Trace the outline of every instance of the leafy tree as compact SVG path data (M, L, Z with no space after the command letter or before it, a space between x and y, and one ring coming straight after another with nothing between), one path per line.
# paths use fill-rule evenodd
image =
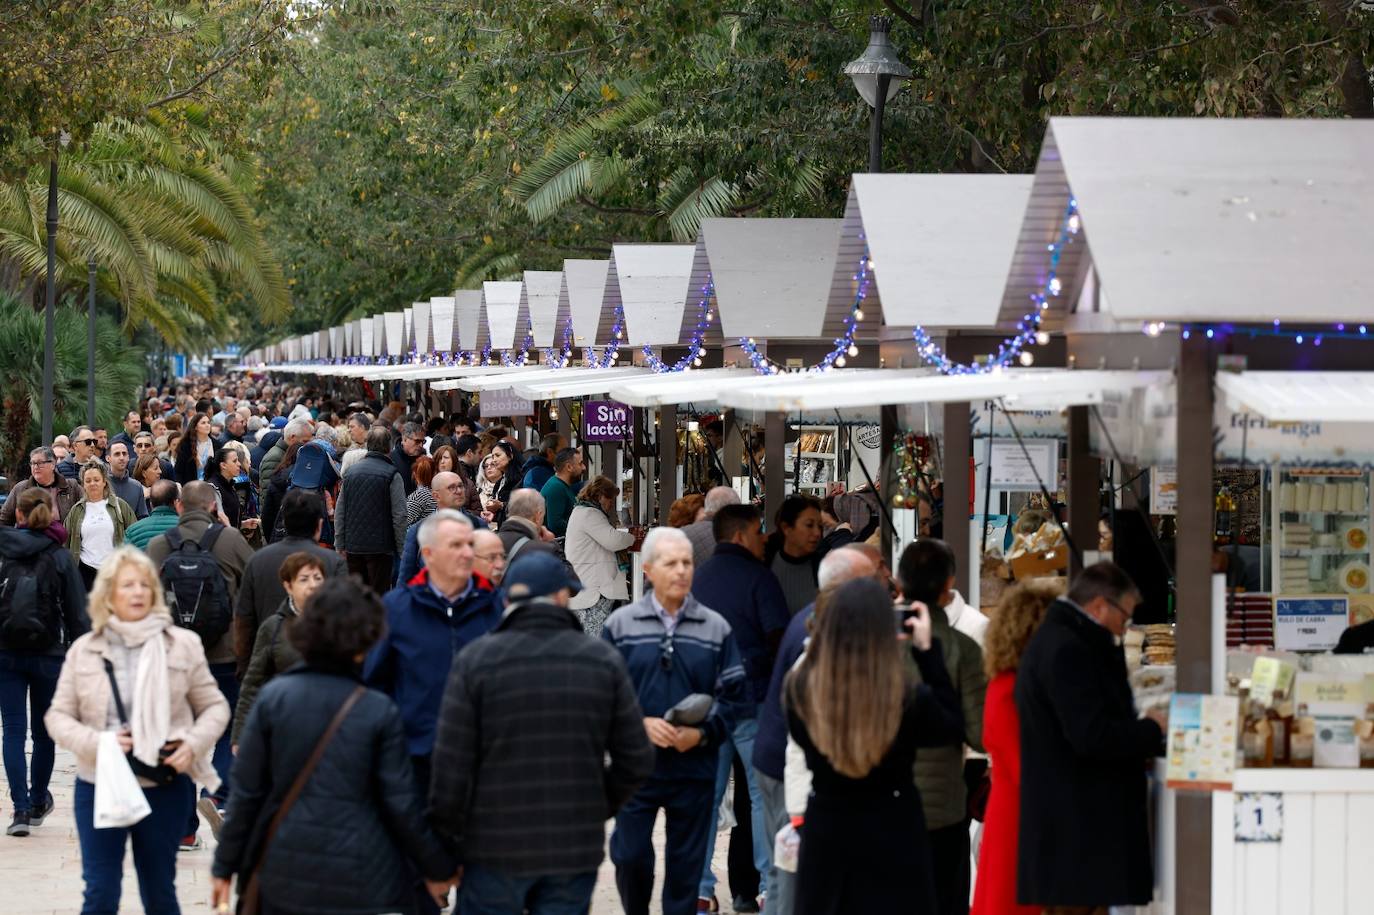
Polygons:
M13 477L23 472L27 451L38 443L44 344L44 316L16 298L0 293L0 460ZM102 315L98 320L96 356L96 411L98 420L115 428L122 414L137 397L145 372L143 350L129 345L113 321ZM84 309L63 303L55 311L55 428L67 430L85 421L86 393L87 316Z

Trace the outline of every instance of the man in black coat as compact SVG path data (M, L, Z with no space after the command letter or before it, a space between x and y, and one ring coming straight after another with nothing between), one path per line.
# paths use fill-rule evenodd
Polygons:
M1014 692L1020 720L1022 778L1017 897L1022 904L1050 907L1098 907L1148 904L1152 896L1153 880L1147 818L1146 766L1152 758L1163 755L1167 716L1159 709L1138 717L1128 682L1123 653L1117 643L1141 598L1130 578L1113 563L1103 562L1084 570L1064 598L1052 605L1021 659Z
M622 658L612 646L584 634L568 602L577 586L561 561L552 555L531 553L513 564L503 583L508 612L494 630L463 648L454 661L441 706L433 754L429 815L431 826L454 846L464 867L458 908L466 911L474 894L485 912L523 912L537 900L557 898L569 912L587 910L603 853L606 822L652 773L656 757L646 733L642 711ZM537 772L557 773L557 777L531 778Z
M399 440L391 452L390 457L392 462L401 475L407 498L415 491L417 485L412 472L414 461L425 453L425 435L423 427L417 423L407 422L402 427Z

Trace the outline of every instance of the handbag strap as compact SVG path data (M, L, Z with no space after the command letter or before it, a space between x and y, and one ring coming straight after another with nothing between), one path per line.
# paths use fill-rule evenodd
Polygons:
M116 679L112 662L107 657L102 661L111 686L113 699L118 717L122 725L128 725L128 717L119 689Z
M269 824L257 861L241 893L242 913L255 913L258 909L258 873L279 827L301 794L306 783L321 760L328 746L336 735L351 710L367 691L366 686L358 685L345 700L321 736L308 759L299 772Z

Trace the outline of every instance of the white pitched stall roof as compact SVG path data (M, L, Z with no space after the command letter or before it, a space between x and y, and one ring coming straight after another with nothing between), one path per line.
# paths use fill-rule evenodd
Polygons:
M849 193L836 275L848 279L857 271L866 249L875 267L869 275L864 308L867 328L875 292L881 292L881 321L890 326L985 328L997 324L1034 177L1029 175L939 174L854 174Z
M431 323L432 306L430 302L416 302L413 307L413 315L414 319L412 340L415 351L418 355L427 356L433 351L433 342Z
M343 325L343 350L341 354L346 357L355 355L358 345L358 322L354 321L350 321Z
M840 237L841 219L714 218L702 220L701 233L717 298L717 317L723 338L732 342L744 336L765 339L812 339L838 336L852 303L852 288L836 299L831 293L835 282L837 245ZM695 300L691 300L687 311L694 312Z
M1331 423L1374 422L1374 372L1270 371L1245 371L1237 373L1221 371L1216 374L1216 383L1236 412L1252 412L1272 422L1326 422Z
M567 368L539 375L522 375L511 385L516 395L534 400L551 400L563 398L578 398L605 393L612 383L629 378L647 376L651 370L642 367L624 366L607 368Z
M366 357L375 357L377 348L378 328L380 316L361 319L359 325L360 334L359 339L359 355Z
M404 320L404 324L401 355L408 357L413 349L416 349L415 345L414 318L414 304L403 310Z
M488 281L483 283L481 306L484 324L488 327L493 350L509 350L519 344L516 335L520 302L523 289L523 282L502 282Z
M331 358L343 358L346 354L344 343L344 326L336 326L329 329L330 349L329 354Z
M1032 202L1042 201L1049 217L1060 219L1071 195L1076 197L1084 238L1100 288L1101 309L1120 321L1342 322L1370 317L1374 277L1368 269L1369 227L1374 221L1374 122L1345 120L1239 119L1053 118L1038 163ZM1009 282L1008 303L1020 308L1026 299ZM1033 248L1037 240L1022 233L1021 250ZM1015 310L1004 305L1004 319Z
M455 294L457 337L455 348L471 352L479 352L489 338L489 332L482 318L482 290L459 290Z
M459 389L472 390L471 384L478 380L498 376L506 376L546 371L544 367L534 366L489 365L479 366L455 367L449 368L449 376L432 384L431 388L438 391ZM495 387L507 387L511 384L508 378L503 384L495 385Z
M613 246L611 273L614 282L608 281L608 288L616 288L625 317L624 341L631 346L677 344L680 339L682 316L693 266L695 246L676 244L618 244ZM610 319L603 312L603 321Z
M648 375L614 382L608 392L611 398L636 407L654 407L687 403L708 404L717 402L721 391L730 386L753 383L761 378L752 368L714 368Z
M702 344L708 346L720 346L725 341L721 332L718 310L718 300L712 288L712 272L703 234L699 232L694 252L693 266L687 289L687 298L683 312L679 340L684 343L690 342L697 329L698 322L710 317L702 336Z
M724 391L719 401L725 406L748 410L786 412L859 409L887 405L992 401L1000 400L1007 409L1020 411L1058 409L1069 406L1100 403L1106 391L1129 391L1148 386L1168 376L1167 372L1047 369L1043 370L1008 370L1003 372L960 376L941 375L926 369L906 369L781 375L764 378L755 384Z
M449 353L455 349L455 307L456 299L452 297L432 297L430 302L433 334L433 353Z
M563 284L560 296L560 311L566 310L573 323L574 333L574 345L578 347L596 346L605 343L598 336L603 314L609 315L609 310L605 308L610 260L564 259Z
M385 313L384 318L385 346L385 355L393 357L401 357L404 353L404 315L402 311Z
M524 271L524 291L521 303L522 312L527 318L529 331L536 347L551 347L559 345L562 339L562 323L558 320L563 283L563 271Z

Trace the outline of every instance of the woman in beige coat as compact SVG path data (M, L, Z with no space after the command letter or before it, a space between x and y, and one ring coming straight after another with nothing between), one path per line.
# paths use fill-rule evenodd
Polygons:
M196 781L212 790L220 783L211 762L212 747L229 722L230 710L209 668L199 636L173 624L152 562L137 548L119 547L102 564L89 599L92 631L76 640L66 657L45 723L55 743L76 755L77 771L74 806L85 887L83 912L118 912L125 845L130 838L144 912L162 915L179 912L174 885L178 844L195 802ZM159 766L160 780L139 778L152 813L129 828L95 828L93 816L97 748L102 731L116 730L121 748L148 766Z
M628 599L626 572L617 553L628 549L634 543L634 534L616 529L611 520L618 488L606 477L600 476L587 483L581 492L569 519L564 544L565 556L580 580L583 589L568 604L578 615L588 635L599 636L605 619L615 608Z

